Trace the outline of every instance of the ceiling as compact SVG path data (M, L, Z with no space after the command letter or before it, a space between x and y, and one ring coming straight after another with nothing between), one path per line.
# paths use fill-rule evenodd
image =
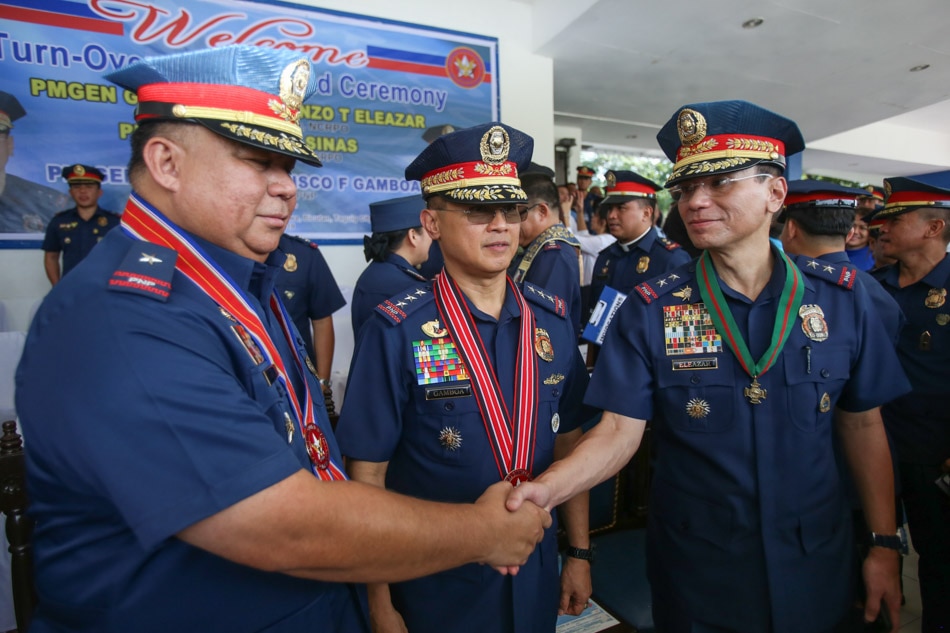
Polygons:
M579 130L578 143L596 148L661 155L654 136L679 106L689 103L743 98L790 117L799 124L808 146L801 160L804 172L879 184L883 177L937 171L950 167L950 8L948 0L671 0L518 0L531 6L534 51L553 60L555 130ZM756 28L743 28L743 23L756 17L764 21ZM909 69L930 64L926 69L913 72Z

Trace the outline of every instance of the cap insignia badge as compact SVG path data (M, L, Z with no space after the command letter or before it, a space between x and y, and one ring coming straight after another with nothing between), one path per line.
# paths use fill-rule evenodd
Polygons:
M437 319L424 323L421 327L424 334L432 338L441 338L447 335L447 329L441 327Z
M86 172L85 168L81 165L76 165L73 170L73 175L76 176L80 176L78 177L84 176Z
M298 266L296 256L293 254L287 254L283 267L285 271L289 272L293 272L297 270Z
M933 288L929 290L928 295L925 299L925 304L927 308L936 309L942 307L946 301L947 290L943 288Z
M548 332L542 328L535 328L535 339L534 344L537 355L543 360L547 362L552 362L554 359L554 352Z
M297 123L301 115L300 111L310 78L310 65L308 60L302 58L284 68L279 81L279 94L281 101L272 100L267 104L278 116L292 123Z
M884 191L885 199L886 199L890 198L892 191L892 187L890 182L885 180L884 185Z
M480 143L480 151L483 162L492 165L499 165L507 161L510 148L510 142L508 134L506 130L499 126L492 126L483 136Z
M679 114L677 120L677 128L680 140L685 145L694 145L706 137L707 129L707 124L703 115L696 111L688 108L682 110Z
M446 449L452 451L457 451L461 446L463 439L461 433L454 427L443 427L439 434L439 443Z
M825 320L823 312L820 306L812 304L802 305L799 310L799 315L802 320L802 329L806 336L813 341L820 342L827 340L829 334L827 322Z
M689 416L694 419L701 419L707 417L710 412L710 405L705 399L699 398L691 398L686 405L686 411Z

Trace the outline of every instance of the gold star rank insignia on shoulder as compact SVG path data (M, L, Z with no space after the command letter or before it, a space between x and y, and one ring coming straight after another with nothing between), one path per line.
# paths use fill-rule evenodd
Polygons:
M157 264L162 263L162 260L155 256L144 253L143 252L138 261L143 263L152 264Z

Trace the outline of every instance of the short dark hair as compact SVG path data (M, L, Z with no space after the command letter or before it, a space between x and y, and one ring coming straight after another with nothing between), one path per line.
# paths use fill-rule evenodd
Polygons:
M786 208L784 221L794 220L797 226L810 236L825 236L846 238L853 224L855 216L855 208L845 207L815 208L813 207L799 208Z
M522 188L525 192L529 200L538 200L547 204L549 207L556 208L559 203L559 198L557 187L549 177L543 174L535 173L530 173L522 176L521 181Z
M200 124L184 121L162 121L147 121L139 124L131 136L131 153L128 165L129 179L133 178L145 167L143 154L145 145L153 138L159 136L174 136L174 129L182 129L181 126L196 126Z
M919 207L918 210L923 218L928 221L938 219L943 220L945 224L942 234L942 239L944 243L950 243L950 209L933 207Z

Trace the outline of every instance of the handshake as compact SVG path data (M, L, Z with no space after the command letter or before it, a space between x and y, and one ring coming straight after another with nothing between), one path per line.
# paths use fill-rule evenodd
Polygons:
M536 546L544 538L544 532L552 523L551 508L547 506L550 496L544 486L536 483L524 483L516 487L504 480L490 486L474 504L474 509L478 514L478 538L483 539L481 550L485 553L480 563L489 565L503 574L515 574L526 561Z

